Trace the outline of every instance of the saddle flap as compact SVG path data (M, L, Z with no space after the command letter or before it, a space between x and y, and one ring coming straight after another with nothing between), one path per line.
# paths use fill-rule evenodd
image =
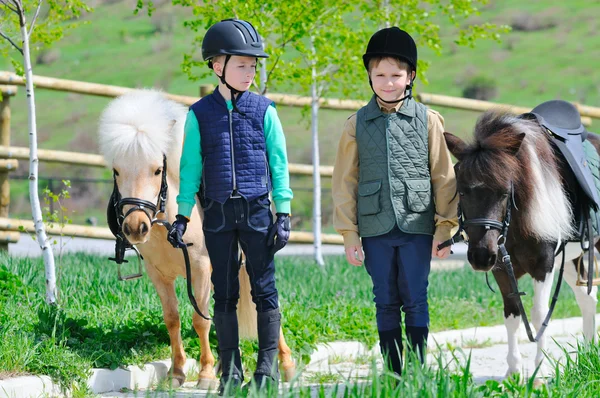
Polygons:
M577 139L563 140L554 138L552 141L560 151L569 165L583 191L588 198L593 208L598 210L600 207L600 201L595 181L587 159L586 152L583 146L589 144L588 142L582 143Z

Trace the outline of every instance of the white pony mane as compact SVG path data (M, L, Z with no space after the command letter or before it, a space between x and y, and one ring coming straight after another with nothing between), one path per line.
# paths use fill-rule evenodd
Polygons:
M163 154L167 155L169 172L179 173L179 163L181 154L185 120L187 112L186 108L182 105L166 98L161 91L146 89L129 92L111 101L100 117L98 132L99 149L110 168L114 163L124 160L128 162L146 163L153 160L162 159Z
M558 239L567 239L575 233L572 224L573 213L560 177L555 164L551 164L542 156L537 155L536 148L544 147L551 151L550 145L545 134L535 122L518 119L514 123L526 134L523 144L528 152L531 163L530 167L533 191L530 210L527 215L526 222L529 226L530 231L540 239L547 241L554 241Z

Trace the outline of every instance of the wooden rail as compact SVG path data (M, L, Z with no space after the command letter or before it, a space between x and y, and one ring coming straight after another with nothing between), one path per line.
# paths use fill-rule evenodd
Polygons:
M56 224L52 227L46 226L48 235L62 235L70 237L80 237L109 240L115 239L108 227L101 227L74 225L66 225L62 228ZM33 221L29 220L15 219L0 217L0 231L25 232L30 233L35 233L35 229ZM290 235L289 241L295 243L313 243L313 232L296 231L292 231ZM322 234L322 242L326 244L343 244L343 240L342 236L335 234ZM0 232L0 240L12 238L14 242L14 235L3 234Z
M51 162L71 165L104 168L108 167L102 155L62 151L38 149L38 160L46 162ZM12 159L25 160L29 160L29 148L25 147L18 147L0 146L0 170L2 170L4 164L9 168L11 167L16 168L16 161ZM303 175L312 176L313 172L313 165L289 163L289 172L293 175ZM322 177L331 177L333 173L333 166L320 166L320 173ZM2 159L8 159L5 163L2 163Z
M116 86L55 78L35 75L33 80L36 87L51 90L108 97L115 97L135 89ZM515 113L523 113L528 112L533 108L515 106L508 104L497 103L428 93L417 93L416 98L421 102L429 105L481 112L493 108L506 108ZM333 109L355 111L365 105L367 101L326 98L319 100L321 107ZM266 96L278 104L288 106L306 106L311 104L312 98L289 94L266 93ZM589 126L592 122L591 118L600 118L600 108L576 104L582 116L583 125ZM11 72L0 71L0 84L21 85L26 84L23 78ZM167 97L186 105L190 105L197 101L198 97L169 94L165 93Z

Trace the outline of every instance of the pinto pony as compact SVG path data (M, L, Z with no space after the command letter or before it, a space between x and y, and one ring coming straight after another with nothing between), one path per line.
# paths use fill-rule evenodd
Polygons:
M177 213L176 199L179 183L179 163L181 154L187 108L166 98L161 92L150 90L135 90L113 100L102 113L99 125L99 146L108 166L113 169L115 184L122 198L132 198L153 203L160 203L160 193L163 179L168 184L165 212L150 212L146 209L137 209L132 203L122 206L123 219L120 226L124 237L137 248L143 257L145 268L160 298L165 322L169 334L172 353L172 385L178 388L185 380L184 365L186 357L181 338L181 327L174 282L177 277L186 275L182 250L174 248L168 243L166 227L153 221L157 219L173 222ZM186 243L193 243L188 249L191 267L192 283L197 305L203 315L207 315L211 290L211 266L203 235L202 226L203 215L199 205L194 207L184 239ZM211 386L215 380L214 359L209 344L210 321L193 312L193 326L200 338L201 355L198 387L205 388ZM240 272L240 299L238 307L240 337L256 338L256 310L251 304L250 283L244 266L244 271ZM279 359L286 379L291 378L295 369L290 350L281 331L279 343Z
M522 315L518 303L519 297L513 293L510 278L498 249L503 244L510 255L516 280L528 273L534 280L534 304L531 313L533 326L539 331L549 309L548 303L552 288L555 265L561 265L560 256L556 256L564 243L575 237L576 229L573 192L578 192L578 186L564 161L555 151L546 132L537 121L520 118L502 112L488 111L481 116L475 127L474 142L469 144L449 133L444 133L448 148L458 161L455 167L460 210L465 231L468 236L468 260L475 271L491 271L499 286L503 298L505 322L508 338L508 375L521 372L521 355L516 341ZM597 299L597 286L593 287L589 296L586 287L577 286L577 269L574 262L565 265L564 278L574 291L583 319L583 332L586 340L591 341L596 337L595 318ZM564 246L566 260L576 260L581 256L582 250L579 241ZM543 362L546 339L543 335L537 340L536 367ZM598 152L600 139L590 133L588 137Z

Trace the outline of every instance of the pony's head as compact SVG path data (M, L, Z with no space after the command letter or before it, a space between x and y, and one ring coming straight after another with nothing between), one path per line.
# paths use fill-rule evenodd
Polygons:
M167 158L169 174L177 176L183 136L183 128L186 112L184 107L168 99L160 91L146 90L136 90L119 97L111 102L102 113L99 125L99 147L108 165L112 168L121 198L134 198L158 204L163 174L164 159ZM148 240L151 227L151 218L155 215L145 211L134 211L127 213L135 206L127 204L122 207L123 214L128 214L122 223L122 230L130 244L141 244ZM171 182L178 183L178 179L170 178Z
M469 239L467 257L473 268L479 271L489 271L497 261L498 243L506 240L505 232L522 238L533 237L541 240L556 241L562 232L565 236L571 233L571 211L562 187L554 153L544 133L536 122L520 118L504 113L489 111L481 116L475 127L474 142L469 144L449 133L444 133L448 148L458 161L455 167L458 193L463 225Z

